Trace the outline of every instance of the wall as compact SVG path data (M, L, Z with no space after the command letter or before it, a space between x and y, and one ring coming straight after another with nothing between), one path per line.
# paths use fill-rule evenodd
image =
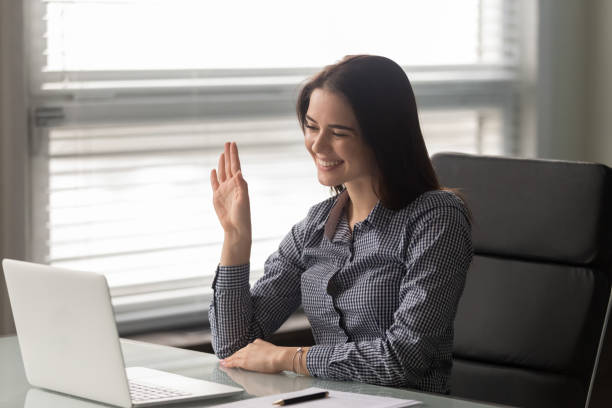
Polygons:
M612 1L606 0L590 0L589 4L590 8L587 15L589 44L586 77L587 90L586 115L588 134L585 147L585 160L599 162L612 166Z
M21 259L26 259L26 243L28 227L27 218L27 175L28 151L26 95L26 90L23 65L22 1L0 1L0 178L0 259L7 257ZM0 270L0 335L15 332L3 275Z
M537 86L536 91L537 119L536 156L555 159L579 160L600 162L612 167L612 1L606 0L539 0L539 5Z
M536 92L537 116L537 156L543 158L574 160L583 160L585 153L585 102L586 96L584 81L587 53L584 45L587 40L586 26L587 2L571 0L539 0L537 85Z

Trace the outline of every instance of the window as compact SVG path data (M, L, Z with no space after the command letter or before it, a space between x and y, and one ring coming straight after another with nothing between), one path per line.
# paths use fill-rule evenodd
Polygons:
M215 165L224 141L237 141L250 190L253 220L252 280L261 274L264 262L293 224L303 218L311 205L329 196L328 190L317 183L314 168L305 151L293 108L299 83L325 65L354 52L386 55L404 66L415 89L424 134L430 153L442 150L488 153L513 153L518 53L516 7L513 0L451 0L295 2L264 0L257 2L248 1L28 0L32 118L33 253L38 261L64 267L104 272L108 279L122 333L160 326L202 323L206 318L212 278L220 253L222 234L211 203L209 172Z

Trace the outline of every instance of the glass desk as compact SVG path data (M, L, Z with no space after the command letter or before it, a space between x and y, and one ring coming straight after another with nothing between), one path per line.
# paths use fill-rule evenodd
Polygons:
M418 400L423 402L427 407L452 408L492 408L500 405L486 404L431 394L372 385L356 382L343 382L323 380L311 377L300 377L292 373L270 374L255 373L239 369L224 369L219 367L218 360L214 355L187 350L121 339L121 343L125 360L127 366L140 366L154 368L187 376L244 388L244 393L229 397L170 405L177 408L190 407L207 407L242 399L301 390L310 387L317 387L334 390ZM16 336L0 337L0 407L5 408L65 408L82 408L109 407L102 404L30 387L26 379Z

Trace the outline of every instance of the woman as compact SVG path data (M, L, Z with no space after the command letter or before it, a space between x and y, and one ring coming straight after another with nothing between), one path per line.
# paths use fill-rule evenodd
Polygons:
M446 393L452 363L453 321L472 255L469 214L461 199L451 192L441 189L431 164L420 129L414 96L408 79L399 65L384 57L359 55L347 57L317 74L303 86L297 101L297 115L304 134L305 145L316 165L319 183L334 188L336 195L312 207L304 219L294 226L265 264L265 274L250 290L248 285L251 231L247 184L242 176L236 143L226 143L217 171L211 171L214 207L225 233L221 259L213 285L214 297L209 313L213 337L213 347L223 366L273 373L285 370L337 380L356 380L380 385L413 387L425 391ZM302 348L276 346L263 340L271 335L301 303L310 322L316 345Z

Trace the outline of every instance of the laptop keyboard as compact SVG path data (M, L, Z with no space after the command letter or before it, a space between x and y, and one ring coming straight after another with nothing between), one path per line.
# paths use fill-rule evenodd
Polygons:
M148 401L166 399L188 396L192 394L173 389L164 387L149 385L132 381L130 379L129 384L131 398L134 403L140 403Z

